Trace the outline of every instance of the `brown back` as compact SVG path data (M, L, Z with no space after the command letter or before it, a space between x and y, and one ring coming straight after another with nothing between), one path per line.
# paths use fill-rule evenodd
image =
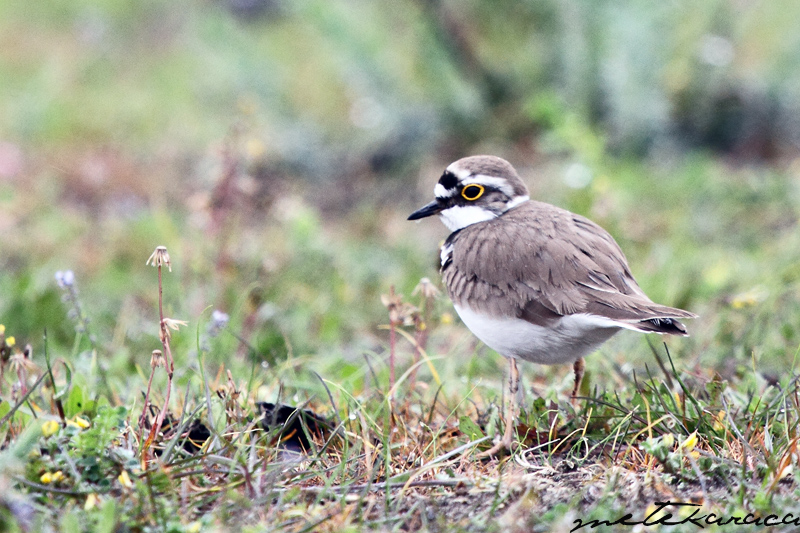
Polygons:
M673 318L693 318L692 313L653 303L644 293L633 278L623 253L612 237L603 229L584 217L542 202L528 201L492 220L471 225L451 235L447 242L453 245L451 260L443 266L442 273L450 298L459 305L467 305L477 311L506 316L516 316L542 325L567 314L586 313L626 322ZM681 326L676 333L685 333Z

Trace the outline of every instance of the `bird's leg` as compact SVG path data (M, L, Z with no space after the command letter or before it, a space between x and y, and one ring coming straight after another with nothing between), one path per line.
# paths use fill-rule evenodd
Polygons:
M509 358L510 365L509 384L509 397L506 405L505 428L502 439L489 449L479 454L478 457L480 458L498 455L502 451L511 451L513 448L513 441L517 417L517 399L519 388L520 377L515 358Z
M584 373L584 358L581 357L574 363L573 367L575 379L571 398L574 405L576 402L577 396Z

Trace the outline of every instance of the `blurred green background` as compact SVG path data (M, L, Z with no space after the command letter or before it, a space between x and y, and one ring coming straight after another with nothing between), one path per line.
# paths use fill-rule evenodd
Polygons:
M654 300L699 312L689 340L675 345L688 365L707 365L730 377L758 360L767 375L777 376L792 363L798 341L798 218L800 167L800 3L788 0L687 2L542 0L537 1L363 0L91 1L5 0L0 11L0 323L39 354L45 327L50 348L94 376L98 357L118 382L149 362L149 351L158 347L155 272L143 264L157 244L169 247L174 272L164 278L167 315L190 322L190 333L175 336L178 362L193 360L205 338L211 362L271 365L296 360L334 378L364 364L362 353L385 354L387 314L379 299L393 285L408 298L422 276L437 280L438 245L447 231L435 221L411 224L404 217L428 199L443 168L455 158L486 152L510 159L528 183L533 196L585 214L611 231L628 255L636 278ZM93 358L88 335L79 335L53 274L73 269L89 329L100 348ZM440 345L451 352L475 341L457 324L450 326L450 304L442 298L435 313ZM650 357L644 340L629 334L603 348L618 365ZM230 313L233 336L210 337L205 330L212 308ZM440 364L463 370L463 362L452 358Z

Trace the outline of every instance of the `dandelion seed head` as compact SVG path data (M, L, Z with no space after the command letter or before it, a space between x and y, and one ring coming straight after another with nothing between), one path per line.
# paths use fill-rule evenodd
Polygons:
M440 293L437 287L433 284L429 278L423 277L413 291L411 295L421 294L424 298L428 299L432 299L438 297Z
M146 262L146 265L151 265L155 267L160 267L166 265L171 273L171 263L169 254L165 246L158 246L148 259Z
M163 354L161 350L153 350L151 354L151 360L150 364L151 368L156 368L161 366L165 366L165 360Z
M182 326L186 326L188 325L187 321L174 319L165 317L163 320L165 325L170 328L177 331Z

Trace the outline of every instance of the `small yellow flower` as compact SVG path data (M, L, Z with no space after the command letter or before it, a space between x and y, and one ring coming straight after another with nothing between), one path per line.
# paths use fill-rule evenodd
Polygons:
M88 511L96 507L99 503L99 498L95 493L91 493L87 498L84 506L84 510Z
M681 448L687 451L691 451L695 447L698 442L697 432L695 431L686 438L681 444Z
M49 437L57 432L60 426L58 422L54 420L47 420L42 425L42 433L45 437Z
M5 342L8 347L13 347L15 344L15 338L14 336L10 336L6 338Z
M64 479L64 475L63 475L62 471L57 471L53 473L47 472L40 477L40 481L44 484L48 484L55 483Z
M76 415L72 420L67 421L67 424L82 429L86 429L90 427L90 423L85 419L81 417Z
M453 323L453 316L452 314L448 312L443 312L440 319L442 325L449 325Z
M645 512L645 516L648 517L652 516L656 511L658 509L655 505L651 503L647 508Z
M724 410L720 410L714 418L713 427L714 431L721 431L725 426L726 413Z
M677 407L678 409L682 409L683 405L683 398L681 393L677 392L673 392L673 396Z
M758 286L737 295L731 300L731 306L735 309L740 309L757 305L765 300L768 296L768 292L764 287Z
M131 488L133 487L133 483L131 479L126 470L123 470L119 476L118 475L118 480L123 487L127 488Z
M186 526L185 531L188 533L199 533L201 530L202 524L198 521L194 521Z

